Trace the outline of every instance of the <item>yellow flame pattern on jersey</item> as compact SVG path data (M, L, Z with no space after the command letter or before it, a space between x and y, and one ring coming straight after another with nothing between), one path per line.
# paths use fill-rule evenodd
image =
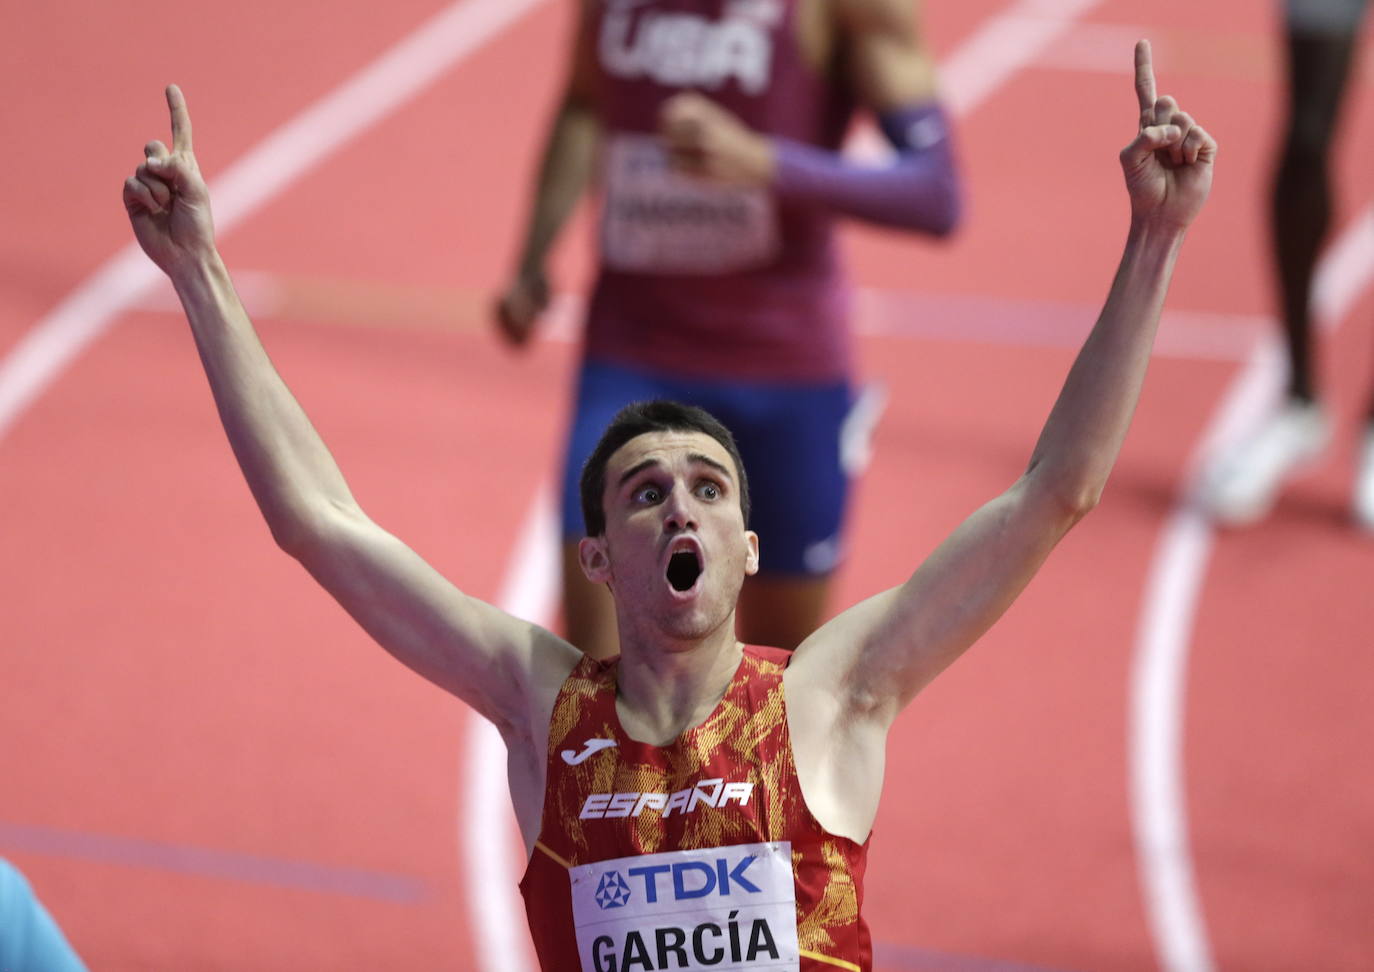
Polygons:
M803 969L844 962L868 968L868 936L860 918L861 882L867 847L824 831L806 807L797 781L788 728L782 676L786 662L749 648L722 701L705 721L662 748L639 743L626 736L616 714L616 664L583 659L562 688L551 716L548 771L540 843L546 851L535 855L524 883L528 902L537 902L542 871L563 871L554 861L559 858L572 865L625 856L766 841L791 841L797 896L798 938L801 950L815 954L802 960ZM714 779L754 784L747 805L733 801L715 808L705 801L689 811L665 813L648 806L637 815L581 819L583 805L590 794L671 794ZM614 739L618 743L570 766L562 757L563 751L581 752L589 739ZM530 903L531 924L541 920ZM558 882L548 876L550 890Z

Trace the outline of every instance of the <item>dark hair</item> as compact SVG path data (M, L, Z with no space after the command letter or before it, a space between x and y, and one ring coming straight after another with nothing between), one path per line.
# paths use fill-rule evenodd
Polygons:
M599 536L605 532L604 496L606 484L606 468L611 455L633 438L646 433L674 431L699 432L710 436L727 451L737 470L740 506L746 528L750 517L750 503L747 479L740 453L731 432L719 421L703 409L666 400L657 400L628 404L614 416L582 468L580 480L580 498L585 527L589 536Z

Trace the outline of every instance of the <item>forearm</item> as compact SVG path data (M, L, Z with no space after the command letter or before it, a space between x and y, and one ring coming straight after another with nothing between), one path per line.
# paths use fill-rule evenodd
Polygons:
M275 538L285 549L294 550L315 525L320 512L353 506L354 500L331 454L269 359L217 253L212 253L173 275L173 283L184 308L227 436L242 472Z
M1040 493L1067 504L1070 513L1080 515L1096 503L1121 447L1140 392L1168 285L1186 229L1193 223L1210 191L1217 148L1215 140L1169 97L1156 97L1150 45L1142 40L1134 47L1135 83L1141 123L1136 136L1119 154L1131 206L1132 221L1125 252L1101 315L1075 363L1035 449L1025 480Z
M561 106L550 131L539 170L519 264L521 273L541 270L554 241L589 183L600 143L600 123L589 103L570 97Z
M784 139L774 139L774 188L781 197L822 205L834 211L872 223L921 231L942 237L952 231L959 220L961 205L957 171L947 121L939 105L932 103L883 114L879 122L897 153L891 162L877 165L857 163L829 150Z
M1100 317L1074 363L1033 452L1027 476L1079 513L1094 506L1120 451L1143 384L1163 304L1183 237L1181 229L1159 230L1133 222L1122 259Z

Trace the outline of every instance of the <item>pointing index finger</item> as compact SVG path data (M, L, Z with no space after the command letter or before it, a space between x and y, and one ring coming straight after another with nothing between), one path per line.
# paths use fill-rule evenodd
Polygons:
M1156 88L1152 62L1150 41L1142 39L1136 42L1134 52L1135 74L1135 84L1140 110L1144 112L1153 109L1156 99Z
M192 152L192 126L184 96L177 85L173 84L166 88L166 98L170 113L174 152Z

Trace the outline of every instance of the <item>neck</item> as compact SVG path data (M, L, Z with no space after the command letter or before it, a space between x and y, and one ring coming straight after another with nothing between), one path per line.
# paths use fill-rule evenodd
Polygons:
M734 613L725 622L702 639L684 642L622 637L617 706L622 725L632 738L654 745L663 745L705 720L726 692L742 658L743 648L734 635Z

